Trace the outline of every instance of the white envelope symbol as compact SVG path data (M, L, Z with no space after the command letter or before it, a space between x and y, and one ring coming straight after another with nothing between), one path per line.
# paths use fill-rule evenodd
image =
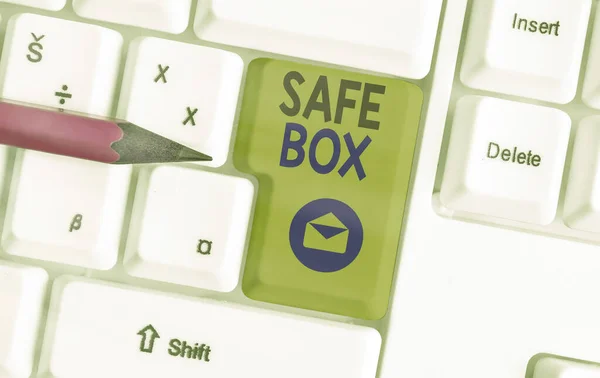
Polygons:
M338 253L342 254L346 252L348 243L348 228L331 212L311 221L306 224L305 234L303 243L304 247L329 252Z

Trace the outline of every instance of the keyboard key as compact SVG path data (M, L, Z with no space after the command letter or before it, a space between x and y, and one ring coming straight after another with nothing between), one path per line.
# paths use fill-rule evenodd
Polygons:
M43 269L23 266L5 262L0 262L0 376L4 378L27 378L31 376L35 352L37 345L37 339L48 277L47 273Z
M600 133L600 116L592 116L583 119L578 128L574 144L565 203L564 218L568 226L572 228L592 232L600 232Z
M278 313L204 299L187 298L92 281L81 281L70 278L60 278L56 284L42 350L39 372L43 377L77 378L85 377L94 378L107 377L118 378L141 377L151 378L174 377L186 378L203 377L220 378L243 377L281 378L283 374L286 378L329 378L334 377L357 378L375 378L381 339L377 331L370 328Z
M592 35L591 41L589 47L589 53L585 76L583 83L582 98L585 104L596 109L600 109L600 67L598 67L600 64L600 25L596 22ZM595 19L600 21L600 8L596 9Z
M161 0L73 0L73 7L75 11L79 16L92 19L135 26L162 31L175 34L181 33L187 28L190 16L191 0L171 0L167 1Z
M425 77L430 69L441 8L442 0L395 0L373 0L361 3L357 2L350 3L344 0L292 0L288 1L266 0L222 0L218 1L200 1L195 22L195 32L199 38L220 43L337 64L417 79Z
M242 290L252 299L367 319L379 319L385 315L391 286L422 103L422 93L417 86L398 79L385 78L278 60L260 59L250 63L234 153L234 163L239 170L257 177L259 188Z
M118 113L120 118L124 119L213 157L213 161L204 164L211 166L219 166L225 163L229 149L232 127L237 105L243 68L243 62L239 56L233 53L206 47L159 39L142 37L136 40L130 49ZM190 64L191 60L198 64Z
M116 166L30 151L19 151L14 173L3 237L3 249L9 254L79 266L95 269L109 269L116 263L131 171L131 166Z
M120 62L122 39L121 35L114 31L93 25L58 19L32 14L20 14L12 17L8 25L0 69L1 97L17 101L105 116L111 113L115 88Z
M21 5L33 7L55 11L61 10L66 4L66 0L0 0L0 3L8 3Z
M567 114L555 109L486 97L468 96L458 100L454 116L440 196L442 203L451 209L518 221L545 225L552 222L555 217L569 137L571 121Z
M591 5L591 0L548 0L541 6L539 0L479 0L473 2L466 45L460 74L462 82L469 87L563 104L571 101L575 96Z
M596 364L582 362L569 359L564 359L548 356L540 359L536 362L532 378L600 378L600 366Z
M14 160L15 154L16 149L12 147L4 145L0 145L0 196L3 196L6 191L7 194L10 186L10 176L14 164Z
M135 276L165 281L173 283L221 291L231 291L237 286L253 197L253 185L246 179L179 167L162 166L154 169L145 169L140 175L125 259L126 267L129 273Z

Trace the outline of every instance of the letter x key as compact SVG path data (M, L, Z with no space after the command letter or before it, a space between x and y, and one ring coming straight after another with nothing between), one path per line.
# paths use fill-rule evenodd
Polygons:
M163 83L167 83L166 74L170 67L168 65L164 67L163 66L159 64L158 67L159 72L158 76L153 80L155 81L153 82L158 83L161 79Z
M191 123L191 125L194 126L196 125L194 117L198 110L199 109L195 108L193 110L189 107L186 107L187 114L187 118L183 121L183 125L187 125L190 121Z

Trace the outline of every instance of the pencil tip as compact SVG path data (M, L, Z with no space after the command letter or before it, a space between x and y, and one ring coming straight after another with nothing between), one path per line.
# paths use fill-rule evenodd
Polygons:
M132 164L155 163L183 162L200 161L212 161L212 157L197 151L145 129L127 122L117 124L123 131L123 138L111 144L111 148L119 154L120 158L114 164Z
M213 161L212 157L209 156L189 148L184 146L183 145L179 153L179 158L178 160L182 162L195 161Z

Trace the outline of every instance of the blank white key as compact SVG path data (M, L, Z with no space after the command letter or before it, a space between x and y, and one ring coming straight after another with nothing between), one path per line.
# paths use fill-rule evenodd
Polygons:
M32 372L34 356L37 345L37 337L48 278L47 274L43 269L18 265L0 261L0 378L29 378Z
M544 357L535 363L533 378L600 378L600 367L599 365L564 359L560 359L555 357Z
M175 34L183 32L187 27L189 21L191 4L191 0L77 0L73 0L73 7L76 13L82 17L104 21L129 25L158 30Z
M467 39L460 76L463 83L474 88L559 103L567 103L574 98L576 91L591 4L591 0L548 0L540 4L539 0L477 0L473 2Z
M16 149L5 145L0 145L0 195L3 195L4 192L8 193L12 169L14 165L14 161L15 153Z
M0 3L8 3L21 5L34 7L44 9L56 11L61 10L66 4L66 0L0 0Z
M164 166L153 169L146 169L140 175L124 263L129 273L136 276L220 291L231 291L237 286L253 197L253 185L246 179L186 168Z
M579 126L574 144L565 203L564 215L565 221L570 228L593 232L600 232L600 116L593 116L583 119Z
M569 137L571 121L567 114L555 109L486 97L469 96L459 99L455 110L440 196L442 203L451 209L519 221L540 224L550 224L555 217Z
M97 269L110 269L116 262L127 197L131 166L116 166L30 151L20 151L16 163L10 195L2 242L3 249L9 254Z
M329 378L333 377L356 378L375 378L381 339L377 331L370 328L284 314L220 302L175 296L98 282L61 278L56 283L43 345L39 371L41 376L67 378L128 378L133 377L160 378L167 377L190 378L202 377L221 378L243 377L280 378Z
M32 14L20 14L12 17L9 21L0 68L1 97L19 101L60 108L103 116L111 114L116 82L120 61L122 42L122 36L114 31L93 25L58 19Z
M587 105L596 109L600 109L600 30L600 23L596 22L594 28L589 48L588 62L586 68L585 78L583 82L582 97L583 100ZM595 19L600 21L600 6L596 10Z
M240 57L233 53L211 48L154 38L141 37L134 41L130 48L118 111L119 117L194 149L213 157L212 161L204 164L211 166L221 166L226 160L230 143L232 127L237 104L243 68L243 63Z
M422 78L429 72L441 8L442 0L371 0L366 2L359 0L253 0L222 0L218 1L200 0L196 14L195 31L199 38L210 41L321 61L417 79Z

